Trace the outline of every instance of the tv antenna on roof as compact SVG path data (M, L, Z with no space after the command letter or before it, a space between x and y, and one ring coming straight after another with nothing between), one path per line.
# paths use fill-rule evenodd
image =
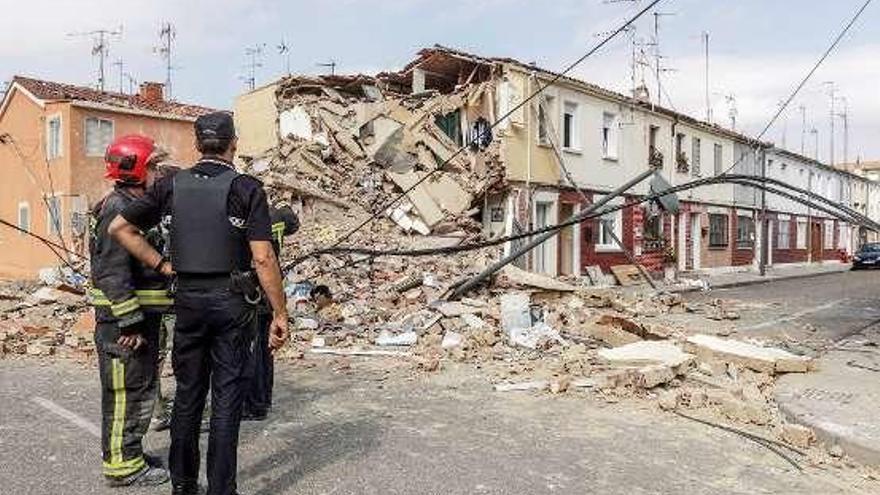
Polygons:
M124 94L124 73L125 75L124 68L124 62L122 58L118 58L112 65L114 67L118 67L118 91L120 94Z
M68 33L67 37L83 37L87 36L93 38L93 46L91 51L91 55L98 58L99 63L99 67L97 87L101 92L105 91L105 61L109 54L109 41L111 37L121 37L123 30L121 24L120 27L114 30L100 29L89 31Z
M165 92L166 98L171 99L172 91L172 73L175 68L172 61L172 52L174 40L176 39L176 29L171 22L163 22L160 28L159 35L160 45L153 49L154 53L158 53L165 62L165 69L166 73L165 84Z
M256 70L264 65L259 61L263 53L263 48L267 45L263 44L257 44L251 47L245 47L245 53L249 60L245 67L248 71L248 76L244 79L250 91L256 90Z
M317 66L330 68L330 75L335 75L335 70L337 65L336 61L331 59L329 62L325 63L320 63L316 64Z
M291 74L290 65L290 46L286 41L284 37L282 37L280 43L276 47L279 55L284 57L285 69L286 76Z
M728 115L730 122L731 130L736 130L736 119L738 115L738 111L737 107L736 96L732 94L723 94L723 96L728 105Z

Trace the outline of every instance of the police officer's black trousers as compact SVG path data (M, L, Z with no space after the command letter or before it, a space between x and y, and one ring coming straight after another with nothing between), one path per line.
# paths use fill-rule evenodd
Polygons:
M269 411L272 401L272 393L274 378L274 362L269 345L269 328L272 318L271 312L266 308L257 313L256 335L254 337L254 343L252 357L252 378L246 387L243 410L245 415L265 415Z
M158 377L157 370L159 327L162 314L148 314L138 326L145 341L136 351L117 344L120 333L116 321L99 321L96 326L95 338L101 382L103 472L105 476L122 478L137 472L145 466L142 441L149 427L156 398Z
M181 276L175 298L177 318L175 326L172 359L177 385L172 416L169 463L173 484L195 485L198 477L200 457L199 446L200 424L208 390L210 385L212 405L207 460L208 495L230 495L236 492L237 450L243 395L243 386L249 378L247 371L252 340L254 311L239 294L232 292L229 287L229 278L188 280Z

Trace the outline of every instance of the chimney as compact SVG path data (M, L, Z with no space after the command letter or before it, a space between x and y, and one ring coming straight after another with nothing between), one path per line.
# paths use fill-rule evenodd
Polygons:
M139 92L139 97L150 103L155 103L162 102L164 99L163 94L164 84L156 82L145 82L140 85Z
M650 103L650 96L648 88L643 84L638 86L633 89L633 97L637 102L644 103Z

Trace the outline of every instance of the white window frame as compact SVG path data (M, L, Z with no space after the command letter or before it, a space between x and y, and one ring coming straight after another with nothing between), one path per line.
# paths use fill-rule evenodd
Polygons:
M602 113L602 132L600 139L603 159L614 161L618 160L619 152L619 132L620 128L618 115L608 111Z
M532 269L536 272L539 264L537 257L543 257L540 263L547 263L542 267L545 271L539 272L553 276L557 275L557 259L558 237L555 237L536 247L531 252ZM548 191L537 191L533 198L533 204L531 210L532 223L537 226L538 224L538 204L548 204L548 216L547 221L549 226L558 223L559 207L559 201L558 194Z
M580 137L581 131L580 119L581 109L579 103L571 100L564 100L562 106L561 121L560 130L561 128L560 139L563 151L581 153L581 141ZM571 127L569 136L570 140L568 144L565 143L566 119L566 115L571 115ZM568 111L571 107L571 112Z
M19 228L29 232L31 231L31 225L32 221L31 210L30 206L28 202L24 201L25 202L19 202L17 208L17 225ZM25 225L23 225L22 218L22 214L23 210L27 215L27 221ZM19 234L21 236L25 236L28 234L20 231Z
M623 208L616 211L604 215L597 220L597 237L595 243L595 252L619 252L623 249L609 237L608 243L601 242L605 236L605 224L602 219L611 218L614 222L613 233L623 242ZM614 206L618 206L624 203L623 198L618 197L606 203L603 207ZM598 195L593 198L595 202L600 201L604 196Z
M796 229L796 249L807 249L807 227L808 225L806 219L798 219Z
M837 248L843 250L847 250L847 239L849 236L848 229L846 224L842 222L838 222L838 237Z
M721 174L723 171L723 145L719 143L713 143L713 165L714 171L716 176Z
M824 223L823 236L823 249L828 250L834 249L834 222L830 220L826 220Z
M777 218L776 241L776 245L778 249L791 249L791 219L787 216L779 215Z
M83 119L83 142L85 155L89 157L103 157L107 146L113 141L115 134L115 122L111 119L102 117L88 116ZM90 153L88 125L89 125L89 121L96 121L98 124L98 130L100 134L101 122L108 122L110 125L110 132L109 139L106 145L100 146L100 150Z
M45 131L46 135L45 150L46 156L49 161L63 156L63 147L64 143L63 134L64 125L63 118L61 113L58 113L47 116L45 123ZM57 145L53 147L52 123L56 121L58 122Z
M46 211L47 227L46 231L48 236L54 236L63 235L64 233L63 197L61 193L57 193L54 195L46 195ZM56 224L52 216L52 209L50 205L53 202L57 202L57 210L58 220L57 224L58 230L55 229Z

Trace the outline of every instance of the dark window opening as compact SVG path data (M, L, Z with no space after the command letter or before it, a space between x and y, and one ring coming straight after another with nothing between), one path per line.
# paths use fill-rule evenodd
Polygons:
M726 247L728 244L728 216L724 214L709 214L709 247ZM694 233L693 235L698 235L698 233Z
M437 115L435 118L435 122L451 140L460 146L463 144L463 137L461 131L461 114L460 110L456 110L445 115Z
M755 226L754 219L747 216L737 216L737 248L747 248L752 247L754 242Z

